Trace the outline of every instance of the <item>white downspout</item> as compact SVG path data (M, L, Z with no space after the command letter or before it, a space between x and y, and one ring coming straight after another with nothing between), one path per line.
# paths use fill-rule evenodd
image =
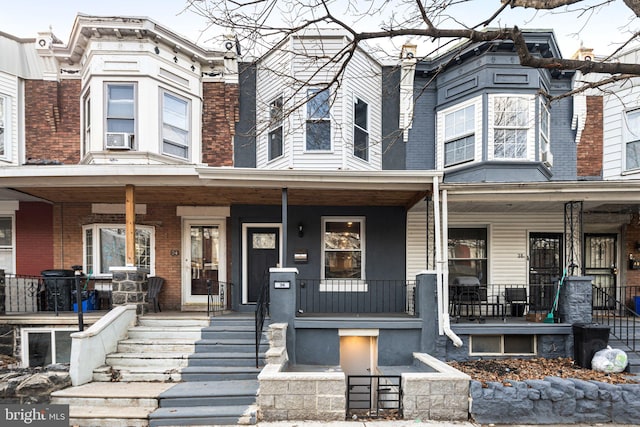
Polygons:
M450 321L448 311L449 300L448 291L448 271L447 260L443 254L443 245L448 237L447 228L448 224L447 219L447 197L446 190L443 191L443 205L442 209L443 227L442 237L441 238L439 192L438 177L433 177L434 227L435 231L436 267L437 302L438 310L439 328L440 334L444 334L449 337L456 347L462 347L462 340L450 329Z

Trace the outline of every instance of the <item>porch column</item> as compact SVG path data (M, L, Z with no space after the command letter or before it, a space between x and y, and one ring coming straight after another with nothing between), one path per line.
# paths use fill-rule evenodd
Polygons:
M421 352L429 354L435 354L436 342L438 335L438 317L437 302L436 279L436 273L432 271L419 272L416 278L415 301L416 316L422 319L421 341L420 346Z
M135 186L131 185L126 185L125 191L126 195L125 200L125 212L126 216L125 221L126 225L125 234L126 266L135 266Z
M112 276L112 302L113 306L128 305L136 305L136 314L141 315L147 313L148 293L148 284L146 271L141 270L134 266L127 266L125 267L111 267Z
M560 294L558 304L558 315L562 323L567 323L571 324L580 323L592 324L592 276L568 276L565 280L560 290Z
M296 281L298 273L297 268L270 268L270 303L269 314L271 319L271 323L284 323L288 324L286 341L289 360L295 364L295 330L294 323L296 315Z

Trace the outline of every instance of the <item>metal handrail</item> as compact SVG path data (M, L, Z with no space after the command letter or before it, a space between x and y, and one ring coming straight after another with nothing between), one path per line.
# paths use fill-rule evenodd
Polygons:
M269 280L268 269L263 276L263 278L259 296L257 301L255 315L255 348L256 368L259 368L259 350L265 318L269 315L269 304L270 300L269 289Z
M592 297L592 318L594 322L610 326L610 334L622 342L626 344L631 351L636 352L640 350L636 343L637 324L636 319L639 314L635 311L627 307L626 304L618 300L615 296L610 294L604 289L596 285L592 285L593 292Z

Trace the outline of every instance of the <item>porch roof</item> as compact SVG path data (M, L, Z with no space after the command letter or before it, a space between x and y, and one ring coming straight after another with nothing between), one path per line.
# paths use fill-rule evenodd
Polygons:
M640 182L628 180L613 180L609 181L564 181L542 182L500 183L442 183L439 188L447 191L448 206L449 210L459 212L533 212L562 210L564 203L582 201L584 212L599 214L621 214L625 215L638 212L640 208Z
M280 205L282 201L282 188L288 188L288 201L290 205L381 206L403 206L409 208L432 192L433 177L441 181L442 174L434 171L321 171L291 170L264 170L241 168L216 168L187 165L29 165L4 169L0 178L0 188L9 189L50 202L73 202L120 203L124 198L124 188L127 184L136 186L136 203L169 203L195 205L208 205L255 204Z

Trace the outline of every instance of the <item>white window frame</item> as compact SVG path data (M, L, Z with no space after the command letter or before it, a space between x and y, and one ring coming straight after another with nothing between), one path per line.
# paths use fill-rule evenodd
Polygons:
M508 335L502 334L491 334L489 335L470 335L469 340L469 355L472 356L532 356L537 355L538 351L537 346L537 335L521 334ZM504 349L505 347L505 337L510 337L512 336L527 336L531 337L533 346L532 344L533 352L531 353L506 353ZM477 336L481 336L485 337L489 336L494 337L498 337L500 340L499 347L498 351L494 352L481 352L473 351L473 339Z
M628 148L631 144L640 145L640 109L632 109L623 111L623 142L624 164L624 171L638 171L640 168L640 154L638 157L637 164L630 168L630 163L628 153ZM637 129L633 129L631 125L630 116L637 117L638 127Z
M82 230L83 248L83 267L85 274L91 274L92 277L103 278L108 278L112 277L112 273L101 273L100 246L100 230L110 228L126 229L125 224L117 223L96 223L83 226ZM136 230L146 230L150 232L149 253L149 275L153 276L155 273L155 227L151 226L136 225ZM89 264L87 246L87 231L92 230L92 248L91 255L92 260ZM91 270L87 267L90 263L92 266Z
M436 129L436 135L438 143L437 158L437 167L440 169L445 169L449 167L455 167L467 163L479 162L482 158L482 138L477 136L482 135L482 116L483 112L482 101L482 97L478 96L439 111L436 115L437 126ZM474 154L472 159L454 163L445 167L445 151L446 143L469 135L474 135ZM471 106L474 108L474 123L473 132L454 134L447 138L446 131L446 116L463 110Z
M49 332L51 336L51 346L50 350L51 354L51 364L60 363L69 363L67 362L58 362L56 359L56 351L55 332L62 332L67 331L71 333L77 332L77 328L64 328L42 327L37 328L21 328L21 355L24 367L30 367L29 364L29 334L34 333L44 333Z
M321 278L323 282L348 282L355 281L364 282L366 279L366 222L366 217L336 217L328 216L326 217L321 217ZM326 254L328 252L342 252L338 249L332 250L331 249L327 250L325 240L326 224L331 222L355 223L359 223L360 227L360 247L358 250L352 249L348 249L349 252L360 252L360 278L325 278ZM361 291L367 291L364 287ZM332 289L323 289L327 291Z
M511 94L500 93L498 94L490 94L488 97L488 115L487 119L488 125L488 160L505 161L513 161L524 160L535 161L535 148L534 144L535 138L535 128L534 124L536 115L535 112L535 95ZM518 99L526 102L527 110L526 124L511 124L495 126L495 104L496 100L501 98ZM517 131L524 131L526 136L525 149L522 157L497 157L495 154L496 145L495 140L496 129L512 130Z
M0 153L0 159L10 160L11 156L11 118L12 114L11 113L12 109L10 96L0 94L0 130L3 130L0 134L0 148L3 148L3 153Z
M331 152L333 148L332 140L331 99L332 94L330 88L311 88L307 90L307 102L305 106L306 117L305 126L305 147L304 151L307 153L322 153ZM329 128L329 135L328 148L309 148L309 125L313 125L315 124L328 124ZM326 92L327 96L326 103L327 111L326 115L321 114L319 115L313 114L321 109L312 110L310 106L312 102L317 99L320 92Z
M161 127L162 143L161 150L164 155L175 157L182 159L189 159L191 155L192 140L191 119L191 100L168 90L160 88L160 105ZM167 96L177 101L182 102L185 108L185 118L184 116L185 129L166 122L165 111L165 101ZM167 126L177 133L181 133L185 135L185 143L171 139L166 130ZM170 152L165 149L167 145L179 148L184 150L185 156Z
M283 118L284 99L283 95L279 95L271 100L269 103L268 116L269 114L269 129L267 139L267 160L270 161L280 158L284 155L284 116ZM272 138L279 135L279 142L280 154L272 157Z
M552 166L551 147L551 114L549 109L545 103L544 98L540 97L540 101L539 134L539 146L541 157L546 153L546 163ZM546 121L546 132L544 125Z
M123 132L119 131L109 130L109 120L116 120L120 119L133 121L133 130L131 134L133 138L133 143L130 149L134 149L137 131L138 116L137 99L137 83L128 81L126 82L105 82L104 107L104 119L105 123L104 128L104 145L106 149L106 143L107 133ZM131 86L133 90L133 98L131 101L133 104L133 117L121 116L114 115L112 116L109 115L109 104L110 106L109 89L113 86ZM123 100L122 103L130 101L128 100Z
M370 132L369 134L370 122L369 103L359 96L355 96L353 104L353 156L357 159L366 162L370 162ZM366 141L366 148L362 152L364 153L364 157L357 152L356 136L358 132L362 132L364 134ZM363 103L365 106L365 127L360 126L357 122L356 118L357 112L357 106L359 102Z
M456 159L448 163L447 160L447 145L462 142L465 147L469 145L467 141L471 137L471 144L472 152L475 151L475 104L470 104L445 114L444 115L444 132L445 136L444 143L444 166L447 167L463 163L469 162L474 160L474 154L473 152L470 158ZM457 131L453 122L449 127L449 121L456 121L456 116L463 115L464 117L464 129ZM471 119L469 124L466 118L470 117ZM453 127L450 132L448 130Z

